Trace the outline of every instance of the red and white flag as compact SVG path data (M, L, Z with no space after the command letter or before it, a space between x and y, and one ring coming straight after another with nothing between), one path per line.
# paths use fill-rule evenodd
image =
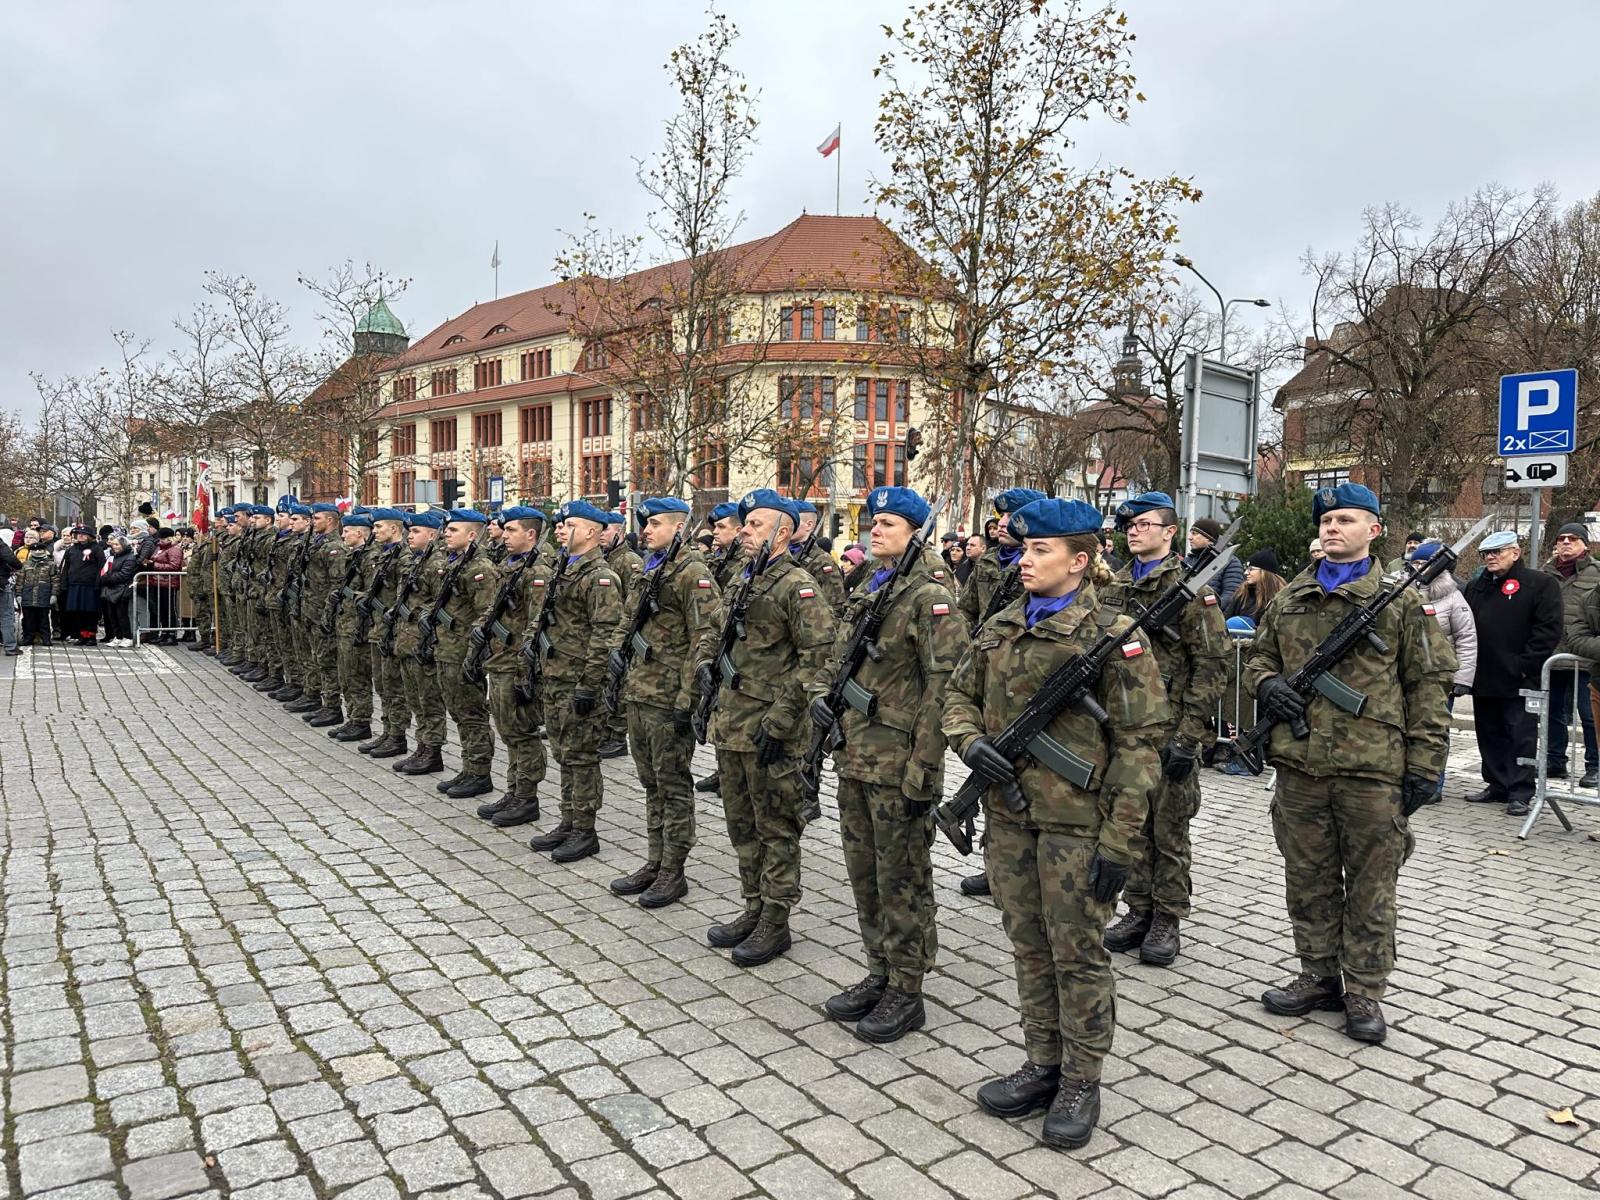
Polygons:
M840 148L842 122L829 134L817 148L819 153L826 158Z
M203 535L209 533L209 519L212 506L212 488L211 467L208 461L198 461L195 487L194 524L197 531Z

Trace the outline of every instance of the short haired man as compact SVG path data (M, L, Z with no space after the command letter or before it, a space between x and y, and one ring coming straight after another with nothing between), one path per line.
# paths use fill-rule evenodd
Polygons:
M1554 652L1577 654L1585 660L1579 668L1552 669L1547 759L1547 777L1566 779L1569 730L1576 706L1584 744L1584 761L1579 786L1593 789L1597 782L1597 754L1595 725L1591 706L1586 703L1593 673L1594 661L1580 651L1576 643L1583 635L1583 613L1590 596L1600 590L1600 564L1590 552L1587 526L1576 521L1560 526L1546 571L1556 577L1562 593L1564 610L1564 633Z

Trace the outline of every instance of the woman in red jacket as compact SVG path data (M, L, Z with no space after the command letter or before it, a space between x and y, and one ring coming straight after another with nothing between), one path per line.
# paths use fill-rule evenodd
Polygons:
M144 581L147 592L152 627L161 632L153 640L158 644L168 645L177 643L177 600L184 563L184 555L173 528L163 527L157 531L158 546L150 562L149 570L155 573Z

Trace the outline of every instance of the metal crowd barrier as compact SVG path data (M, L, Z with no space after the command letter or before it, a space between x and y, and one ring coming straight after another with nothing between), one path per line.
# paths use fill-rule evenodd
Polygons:
M1535 793L1526 818L1517 836L1525 840L1544 807L1548 805L1566 831L1572 832L1574 827L1562 808L1563 804L1600 806L1600 791L1578 791L1572 787L1554 788L1548 774L1550 737L1551 681L1553 669L1570 671L1572 677L1573 697L1567 728L1567 779L1571 780L1582 774L1585 745L1581 706L1591 705L1587 686L1581 686L1580 671L1587 661L1569 653L1550 655L1541 668L1540 688L1536 690L1524 689L1520 691L1528 712L1537 714L1537 739L1534 760L1519 759L1519 764L1535 767Z
M1229 633L1232 643L1229 675L1217 706L1215 721L1217 740L1213 756L1215 765L1223 767L1230 758L1234 736L1253 726L1256 719L1254 698L1244 683L1242 666L1251 649L1253 637Z
M185 623L181 613L182 605L187 596L185 584L186 571L144 571L134 577L130 620L133 640L137 646L142 633L162 634L167 633L182 634L195 631L192 621ZM149 582L161 578L173 578L178 581L175 587L156 586Z

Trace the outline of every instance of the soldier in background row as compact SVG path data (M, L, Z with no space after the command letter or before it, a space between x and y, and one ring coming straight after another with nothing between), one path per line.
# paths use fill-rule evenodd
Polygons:
M821 516L813 503L798 499L794 504L797 511L799 524L789 551L802 568L812 576L831 612L837 616L843 609L846 596L842 572L832 556L817 544L816 535Z
M306 724L314 728L333 728L344 722L338 660L338 643L335 633L325 631L323 622L332 592L342 584L347 556L341 533L341 515L337 506L330 503L311 504L311 542L302 577L299 620L306 633L307 652L313 666L319 706L305 715Z
M404 710L415 723L415 746L411 754L391 766L396 773L415 776L437 774L446 770L441 752L447 735L446 708L439 680L431 664L425 664L418 656L422 635L420 620L431 604L431 590L436 565L443 552L438 540L446 515L437 509L405 514L407 548L397 572L398 583L392 603L381 612L380 655L398 663L403 690Z
M629 546L625 536L625 519L622 514L607 512L607 523L602 542L606 562L618 580L621 590L623 622L627 622L643 573L643 559ZM599 749L600 758L622 757L628 750L628 717L626 708L622 708L615 714L606 713L607 731Z
M373 712L372 657L366 640L357 636L360 613L357 605L368 556L373 553L372 542L373 521L370 515L362 513L344 517L340 529L342 557L329 567L338 593L337 598L330 592L327 609L335 613L332 638L336 652L336 670L346 718L344 724L329 730L328 737L341 742L364 742L370 739Z
M738 503L727 501L714 506L708 515L713 547L709 565L719 592L726 592L735 577L747 561L739 535L741 524ZM714 769L709 775L694 784L697 792L716 793L720 786L720 774Z
M374 523L374 541L363 567L362 590L357 599L370 655L373 683L382 707L382 730L377 738L359 745L360 752L379 759L404 756L408 751L407 733L410 717L399 657L382 653L383 623L381 617L396 601L404 559L405 520L402 511L391 508L368 509Z

